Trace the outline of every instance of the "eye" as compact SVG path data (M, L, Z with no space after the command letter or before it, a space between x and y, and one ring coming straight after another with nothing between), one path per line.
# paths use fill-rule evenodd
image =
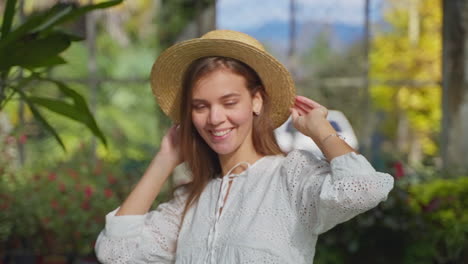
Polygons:
M193 107L192 108L196 110L201 110L207 107L206 106L205 104L195 104L191 106Z
M231 100L233 101L229 101L225 102L225 105L228 106L233 106L237 104L237 101Z

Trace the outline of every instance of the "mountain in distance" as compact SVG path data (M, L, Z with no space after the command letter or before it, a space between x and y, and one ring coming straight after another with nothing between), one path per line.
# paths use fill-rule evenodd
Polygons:
M298 23L296 29L296 54L299 55L303 54L314 45L314 43L321 34L327 34L328 36L329 45L332 49L337 51L346 49L357 42L363 39L364 33L364 28L360 25L354 25L339 23L328 23L313 21L306 21L308 22ZM258 27L244 30L242 31L256 38L266 46L267 50L269 50L281 61L286 59L289 48L289 25L287 22L273 21Z

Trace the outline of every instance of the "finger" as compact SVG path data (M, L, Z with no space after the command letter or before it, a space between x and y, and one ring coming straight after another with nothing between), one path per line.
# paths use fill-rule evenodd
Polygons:
M314 109L310 104L307 104L297 100L295 101L295 105L296 105L300 107L307 112L308 112Z
M300 102L308 105L313 108L323 107L325 107L313 100L303 96L296 96L296 100Z
M301 105L307 104L307 107L312 107L312 105L314 105L313 109L310 110L317 110L322 113L323 117L327 117L328 113L328 109L325 107L312 100L305 97L301 97L300 99L296 100L297 104L303 106ZM307 101L307 103L300 101L302 100Z
M296 109L300 116L301 115L305 115L310 111L304 108L304 107L300 105L295 103L294 105L294 109Z
M322 113L324 117L327 117L328 115L328 109L324 108L326 107L320 107L322 108L318 108Z
M299 115L296 109L292 108L290 108L291 114L291 115L293 122L299 117Z

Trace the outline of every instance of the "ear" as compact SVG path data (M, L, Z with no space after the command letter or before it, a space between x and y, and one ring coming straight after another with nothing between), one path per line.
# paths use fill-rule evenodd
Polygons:
M254 113L261 113L263 106L263 99L260 93L261 92L257 92L253 95L252 102L253 109L252 109Z

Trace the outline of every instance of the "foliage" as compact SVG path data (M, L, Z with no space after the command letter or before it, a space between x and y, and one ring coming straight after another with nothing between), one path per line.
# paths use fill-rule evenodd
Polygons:
M377 207L345 223L338 226L320 237L317 246L317 255L315 263L323 264L342 263L361 263L365 260L370 260L374 263L388 264L393 263L411 264L416 263L435 263L439 264L460 263L465 263L468 257L468 178L464 176L448 179L435 179L431 176L422 183L416 183L409 179L415 176L410 174L401 179L396 181L396 185L386 201L382 203ZM393 170L391 174L397 174ZM438 172L439 177L443 174Z
M440 1L432 0L428 1L413 1L419 3L415 17L411 18L408 6L398 1L389 1L390 5L385 15L386 26L378 31L372 42L372 47L370 57L370 77L377 82L371 88L372 99L375 108L389 113L390 118L384 126L386 136L393 138L399 137L396 133L398 124L401 119L407 119L410 125L411 135L407 144L421 144L423 154L434 156L437 152L437 136L439 131L441 114L441 90L438 84L441 79L441 18L442 14ZM420 19L414 30L410 25L410 19ZM411 82L420 83L417 87L410 85ZM390 85L387 81L393 81L395 85ZM409 151L409 145L402 151Z
M437 253L435 257L438 263L459 263L463 253L468 254L468 176L452 179L439 179L423 184L410 187L409 191L411 196L410 205L415 214L421 214L425 223L416 227L422 235L419 239L431 244Z
M46 10L30 16L22 23L13 29L16 4L16 0L8 0L5 7L2 24L0 43L0 110L16 95L19 95L19 99L26 103L36 120L42 124L47 131L51 133L65 150L65 145L53 126L43 117L40 108L44 108L51 111L83 124L106 145L106 141L83 97L64 83L47 77L48 69L67 62L59 55L70 46L72 42L82 39L60 30L59 26L93 10L110 7L122 2L122 0L109 1L97 4L78 7L72 4L58 4ZM50 87L56 87L56 91L66 99L39 96L32 93L31 88L37 86L39 83L48 83L47 92L50 92ZM39 92L35 92L42 95L45 91Z
M162 5L161 12L159 18L160 23L164 23L165 26L160 28L158 36L160 40L162 47L165 48L173 44L177 37L182 31L189 22L193 21L197 17L198 13L196 13L211 5L216 1L212 0L201 0L197 1L179 0L163 0Z
M1 238L0 243L4 243L9 251L31 251L41 255L59 254L64 255L73 254L81 256L93 255L94 244L100 232L104 227L105 215L116 208L126 197L139 176L126 171L123 164L98 160L95 165L90 165L88 156L89 150L87 146L82 146L81 151L77 153L67 161L46 169L35 168L36 173L17 172L14 177L2 177L0 189L9 188L9 194L15 194L15 200L2 199L7 195L3 193L0 202L0 206L5 207L9 221L0 223L0 230ZM168 190L167 185L155 204L167 198Z
M15 164L17 153L15 146L16 144L16 139L10 135L6 128L7 126L2 114L0 112L0 157L2 157L0 160L0 211L2 212L0 215L0 243L4 241L12 232L14 217L11 210L14 197L11 184L9 184L9 179L13 179Z

